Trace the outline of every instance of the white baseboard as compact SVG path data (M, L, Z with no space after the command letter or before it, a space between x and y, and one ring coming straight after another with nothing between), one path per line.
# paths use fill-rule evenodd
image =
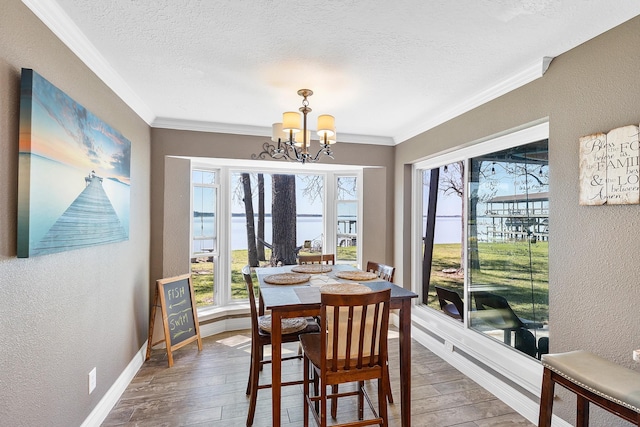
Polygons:
M142 366L146 357L147 341L134 356L131 361L93 410L81 425L81 427L99 427L114 407L138 371Z
M200 333L201 337L205 337L210 336L229 331L241 330L245 330L250 329L251 324L250 321L250 317L240 317L238 318L232 318L214 322L200 326Z
M85 420L80 427L99 427L116 404L145 361L148 342L148 340L135 355L125 369ZM201 337L205 337L228 331L249 329L250 325L250 317L238 317L212 323L200 326L200 331Z
M532 400L515 388L485 370L482 369L466 357L459 354L447 347L442 343L420 329L414 327L412 330L412 338L448 363L473 380L535 425L537 425L539 413L539 404ZM554 415L552 421L552 427L571 427L571 424Z

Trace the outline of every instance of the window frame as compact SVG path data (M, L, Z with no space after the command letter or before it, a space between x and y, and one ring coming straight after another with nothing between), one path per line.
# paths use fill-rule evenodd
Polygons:
M193 252L193 241L196 240L192 220L190 224L190 253L191 257L203 255L218 257L219 253L219 249L218 238L220 229L218 216L219 202L220 187L219 182L219 170L199 167L194 167L192 164L191 173L191 182L190 207L191 205L190 211L194 212L194 188L198 187L207 188L213 188L215 191L215 201L214 212L216 215L215 231L214 235L216 242L213 252ZM193 182L193 171L205 172L214 174L214 184L203 184L199 183L197 184Z
M534 359L507 348L502 344L469 327L468 316L461 322L445 315L423 304L415 304L413 314L416 334L420 336L430 349L489 388L498 387L495 391L499 392L499 386L488 384L491 374L481 374L467 369L469 358L479 361L492 371L499 373L535 395L539 393L539 387L542 371L540 363ZM419 295L419 302L423 299L422 284L422 174L424 170L437 168L460 160L464 160L466 181L464 185L468 195L469 186L468 159L543 139L549 139L549 126L548 117L524 126L496 135L478 140L420 160L412 164L411 239L411 289ZM468 312L468 269L465 267L464 280L464 310ZM468 235L468 208L462 211L464 226L463 234ZM463 251L463 264L468 266L468 248L466 245Z
M362 170L358 173L351 173L337 172L333 174L333 184L331 188L333 204L333 208L331 211L333 214L332 221L332 225L328 230L334 230L332 237L333 241L331 246L327 245L327 247L334 248L334 251L337 252L338 243L337 239L338 219L338 204L339 202L356 204L357 220L356 240L357 244L356 259L356 265L362 267L362 245L359 243L362 242L363 200L363 175ZM338 179L345 177L355 177L356 183L357 198L354 200L338 200Z

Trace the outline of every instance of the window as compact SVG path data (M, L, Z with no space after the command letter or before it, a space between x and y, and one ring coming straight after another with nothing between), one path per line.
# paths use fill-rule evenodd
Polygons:
M340 172L333 171L334 166L320 165L312 169L307 164L303 169L287 163L277 164L269 162L270 169L264 168L264 162L226 161L222 166L215 160L192 159L191 269L198 308L222 307L244 301L247 296L241 270L246 265L268 265L273 257L279 262L296 263L297 253L332 253L337 246L337 213L350 222L351 230L340 234L351 239L340 248L344 260L357 264L359 260L356 247L360 211L359 188L362 168L347 167ZM282 232L290 239L291 259L279 259L283 255L274 249ZM262 168L254 168L258 163Z
M336 262L340 261L355 264L357 261L357 253L358 217L358 211L359 203L358 198L357 177L353 176L338 176L336 180L336 220L337 224L336 231Z
M241 273L242 268L248 264L254 266L269 264L273 256L278 263L289 264L295 263L297 253L314 252L321 253L323 248L324 218L324 175L272 173L232 172L231 177L232 206L231 211L231 295L232 299L245 299L247 295ZM282 241L290 244L284 252L279 252Z
M194 169L192 173L192 186L193 190L192 199L192 221L191 228L192 232L191 247L191 270L195 296L198 306L205 306L214 304L214 268L218 255L218 229L217 212L218 188L215 171L198 170Z
M457 293L465 302L462 316L456 317L462 327L467 327L534 357L548 348L548 269L549 213L548 154L548 127L541 127L531 131L516 133L512 137L497 143L489 143L442 159L422 163L425 167L417 168L417 176L422 184L421 222L420 220L422 271L422 303L442 313L435 287L440 287ZM543 139L538 139L541 133L545 134Z

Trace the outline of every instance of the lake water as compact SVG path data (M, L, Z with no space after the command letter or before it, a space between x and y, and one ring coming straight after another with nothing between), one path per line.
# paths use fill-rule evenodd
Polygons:
M461 239L461 217L437 217L437 228L434 239L435 243L460 243ZM298 217L297 222L297 241L300 246L306 240L311 240L322 239L323 227L322 217ZM241 249L247 249L247 243L245 217L232 217L231 226L231 244L232 250ZM194 229L202 229L203 234L210 234L213 227L213 217L201 217L194 219ZM272 228L271 217L267 216L265 219L265 239L268 243L272 242ZM211 244L204 243L205 247ZM256 221L256 232L257 230L257 219Z
M31 181L29 201L30 222L29 237L32 244L39 242L49 229L85 188L85 177L90 171L77 169L43 157L32 155L30 160L31 164ZM102 185L127 235L129 230L129 216L130 186L104 178ZM20 179L29 179L27 175L21 175L28 173L28 169L21 166L27 163L27 154L21 153L19 157L21 162ZM21 212L22 216L27 212Z
M297 241L299 245L303 244L305 240L321 240L323 232L323 225L321 217L298 217L296 222ZM232 222L232 249L247 249L246 232L245 219L235 217ZM265 242L272 243L272 224L271 217L265 217ZM257 219L256 221L256 233L257 231Z

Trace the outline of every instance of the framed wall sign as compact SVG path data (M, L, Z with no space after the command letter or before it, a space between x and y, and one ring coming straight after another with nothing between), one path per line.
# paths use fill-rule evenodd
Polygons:
M640 164L639 160L640 150L639 127L635 125L630 125L611 130L607 133L598 133L584 136L579 139L580 149L580 205L629 204L640 204Z

